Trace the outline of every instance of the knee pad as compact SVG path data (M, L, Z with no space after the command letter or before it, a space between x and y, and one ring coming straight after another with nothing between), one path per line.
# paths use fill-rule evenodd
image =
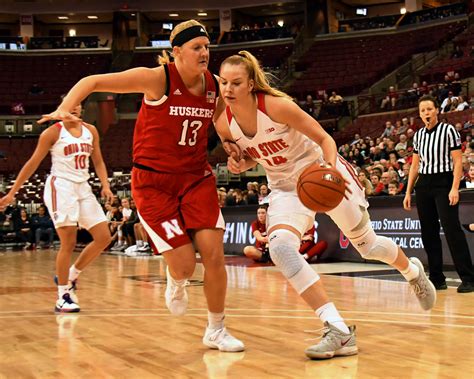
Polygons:
M363 258L368 259L381 261L390 265L397 259L398 253L398 247L391 239L384 236L377 236L369 223L368 227L362 235L354 238L348 237L353 245Z
M300 242L300 238L290 231L285 229L277 229L270 234L269 239L269 246L270 256L275 264L297 292L299 294L303 293L304 291L319 280L319 276L304 259L299 252Z

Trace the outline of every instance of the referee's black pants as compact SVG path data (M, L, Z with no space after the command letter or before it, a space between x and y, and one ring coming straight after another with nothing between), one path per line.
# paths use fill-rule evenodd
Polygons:
M474 271L467 241L459 220L459 203L454 206L450 206L448 195L450 191L452 183L452 173L450 178L444 174L433 174L431 175L420 175L419 179L416 186L416 204L421 225L421 231L423 244L428 256L430 279L434 284L441 284L445 282L445 277L443 273L443 264L442 247L440 235L440 221L443 228L446 239L456 270L461 278L462 282L474 282Z

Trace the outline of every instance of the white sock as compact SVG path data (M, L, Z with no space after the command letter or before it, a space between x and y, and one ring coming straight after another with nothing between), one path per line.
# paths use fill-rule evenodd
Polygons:
M136 244L138 247L142 247L143 245L143 241L141 240L136 240Z
M63 295L68 292L68 285L58 285L58 298L61 299L62 299Z
M208 327L211 329L222 329L224 326L224 316L225 318L224 312L220 313L213 313L209 311L208 312Z
M409 261L409 264L406 270L402 271L400 271L401 273L407 281L410 281L418 277L420 273L420 271L417 265L416 266L413 262Z
M69 280L72 281L76 280L82 271L77 269L74 264L70 267L69 272Z
M330 302L325 304L319 308L315 310L316 315L321 319L321 321L330 323L344 333L350 334L350 332L348 327L345 323L343 319L340 315L334 304L335 303Z

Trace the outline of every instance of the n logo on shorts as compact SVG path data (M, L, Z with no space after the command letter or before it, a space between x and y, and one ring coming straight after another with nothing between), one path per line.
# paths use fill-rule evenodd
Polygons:
M176 219L172 219L172 220L164 222L161 224L166 233L166 238L169 240L173 238L177 235L183 235L184 233L179 226L178 223Z

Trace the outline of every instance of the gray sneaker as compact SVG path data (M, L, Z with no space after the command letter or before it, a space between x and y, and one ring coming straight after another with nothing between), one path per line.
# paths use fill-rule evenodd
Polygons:
M422 264L418 258L413 257L409 258L411 262L415 264L419 269L420 273L418 277L410 281L409 283L419 302L422 309L425 310L429 310L433 308L436 302L436 289L434 285L428 278L426 275Z
M348 356L357 354L358 350L356 343L355 326L349 326L350 333L348 334L341 331L336 327L326 321L324 324L324 332L321 341L317 344L310 346L305 350L305 354L312 359L327 359L336 356Z

